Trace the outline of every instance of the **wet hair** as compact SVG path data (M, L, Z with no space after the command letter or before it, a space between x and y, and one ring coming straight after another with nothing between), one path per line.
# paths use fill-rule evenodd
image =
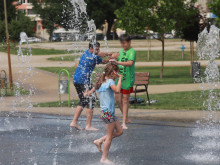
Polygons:
M96 90L100 88L103 82L104 83L105 82L105 78L110 76L113 72L114 71L118 72L119 71L119 67L117 65L109 63L110 64L107 64L104 70L104 71L99 77L98 81L96 83L95 88Z
M120 36L120 40L121 42L124 41L130 42L132 40L130 36L131 35L125 34L124 34Z
M89 44L89 49L92 48L92 49L96 47L100 47L100 43L98 42L92 42L92 40Z

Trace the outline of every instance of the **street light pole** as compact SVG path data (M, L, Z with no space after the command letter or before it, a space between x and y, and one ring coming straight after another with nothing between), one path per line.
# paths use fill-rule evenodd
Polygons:
M6 35L7 45L8 59L9 74L10 89L13 90L13 84L12 75L11 62L10 51L9 36L8 28L7 13L6 0L4 0L4 6L5 20Z

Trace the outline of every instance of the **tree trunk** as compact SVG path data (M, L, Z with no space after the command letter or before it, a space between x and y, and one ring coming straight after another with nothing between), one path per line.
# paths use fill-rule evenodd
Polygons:
M161 35L162 49L162 57L161 70L160 77L162 80L163 76L164 66L165 52L165 47L164 34Z
M192 60L194 63L194 40L192 43Z
M150 61L151 49L151 39L149 34L148 39L148 61Z
M49 35L51 35L49 37L49 41L52 42L53 33L51 31Z
M114 21L109 21L108 19L108 28L107 35L107 39L110 39L111 36L110 35L112 27L114 23Z
M190 74L192 77L192 70L193 56L193 41L190 41Z

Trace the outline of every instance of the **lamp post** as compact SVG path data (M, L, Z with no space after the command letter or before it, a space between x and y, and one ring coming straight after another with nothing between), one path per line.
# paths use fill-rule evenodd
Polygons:
M5 20L6 39L7 41L6 40L7 44L8 59L9 74L10 89L13 90L13 85L12 74L11 63L10 52L9 37L8 28L7 13L6 0L4 0L4 6Z

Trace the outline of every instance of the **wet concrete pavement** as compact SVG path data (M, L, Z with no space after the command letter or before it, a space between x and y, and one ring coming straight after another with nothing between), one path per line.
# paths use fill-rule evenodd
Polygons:
M103 122L99 119L95 117L93 124L100 129L98 132L86 132L85 130L79 131L69 128L69 124L72 118L62 116L35 114L19 113L15 115L0 113L0 165L54 165L99 165L99 160L101 155L93 144L94 140L104 135L105 131ZM191 153L193 138L191 134L194 128L194 124L183 124L171 122L159 122L143 120L136 120L131 124L129 124L129 130L125 131L121 137L114 139L110 150L109 157L112 160L118 165L181 165L202 164L185 159L185 157ZM85 121L82 117L79 124L85 127Z

